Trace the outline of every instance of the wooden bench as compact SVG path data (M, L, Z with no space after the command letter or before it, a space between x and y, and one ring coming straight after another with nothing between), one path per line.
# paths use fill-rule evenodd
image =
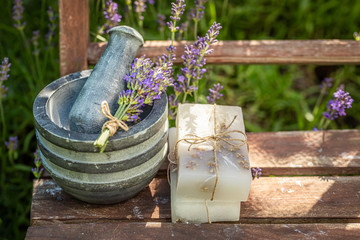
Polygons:
M171 224L170 191L166 176L166 162L151 183L135 197L125 202L112 205L93 205L76 200L68 195L51 179L46 177L34 182L33 199L31 209L31 225L28 229L26 239L172 239L344 239L360 239L360 130L333 130L316 132L308 131L279 132L267 133L248 133L251 165L261 167L263 171L263 177L252 182L249 200L241 205L241 218L239 222L204 224ZM360 46L358 42L339 40L313 40L311 41L222 41L215 48L214 54L208 57L208 63L258 64L360 64ZM60 41L61 75L86 69L88 63L95 64L102 52L106 43L88 43L88 0L79 0L73 1L59 0L60 10ZM139 53L152 57L159 55L168 43L163 41L151 41L146 43ZM184 42L178 43L178 52L184 47Z

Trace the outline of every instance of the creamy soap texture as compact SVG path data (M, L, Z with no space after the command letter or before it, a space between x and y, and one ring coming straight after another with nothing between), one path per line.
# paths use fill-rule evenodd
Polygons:
M246 201L249 193L251 180L251 172L249 166L248 150L246 144L238 148L230 144L240 144L241 142L230 139L240 139L245 140L245 136L237 132L232 132L238 130L245 133L242 111L240 107L226 106L217 106L214 110L214 105L198 104L180 104L178 109L177 128L177 141L181 139L186 139L189 134L193 134L201 138L208 137L215 134L215 127L217 129L217 134L229 132L217 141L217 157L218 171L217 175L214 155L213 141L207 141L201 144L194 144L188 152L190 144L184 141L178 142L178 171L177 188L178 194L184 197L207 199L211 199L213 194L216 178L218 175L218 179L213 200L238 201ZM215 126L214 113L216 114L216 126Z

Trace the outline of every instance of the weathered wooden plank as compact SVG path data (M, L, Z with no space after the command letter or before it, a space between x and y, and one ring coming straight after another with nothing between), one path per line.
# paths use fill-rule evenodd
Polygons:
M88 0L74 0L70 1L66 0L59 0L59 26L60 34L59 38L60 56L60 72L61 76L82 70L87 69L87 48L89 40L89 7Z
M215 51L207 57L207 63L218 64L326 64L330 65L345 64L360 64L360 43L353 40L255 40L247 41L241 40L239 41L220 41L212 47ZM166 48L171 43L168 41L146 41L144 47L140 49L138 56L145 55L153 59L166 52ZM107 45L106 41L101 43L90 43L88 49L88 63L95 65ZM176 48L177 63L182 62L181 56L184 52L184 48L185 44L191 44L191 42L180 41L175 43Z
M247 133L249 145L251 165L253 167L260 167L263 171L263 176L275 175L279 176L286 175L327 175L360 174L360 130L332 130L330 131L302 131L280 132L254 133ZM158 176L165 176L168 163L167 160L162 167Z
M316 223L345 222L360 222L360 176L345 176L343 177L265 177L253 181L248 201L242 203L240 223ZM42 225L60 223L80 223L122 221L146 221L169 222L171 214L169 192L169 186L166 179L155 178L150 185L133 198L122 203L110 205L96 205L84 203L69 196L51 180L42 180L34 183L34 188L31 215L31 225Z
M360 224L353 223L349 224L247 224L176 224L153 222L145 223L100 223L78 224L53 225L45 226L33 226L29 228L26 237L27 240L54 239L149 239L244 239L250 240L267 239L319 239L359 239L360 235Z

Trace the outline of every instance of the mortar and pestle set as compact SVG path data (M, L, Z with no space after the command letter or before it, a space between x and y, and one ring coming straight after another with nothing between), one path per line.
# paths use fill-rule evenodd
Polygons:
M104 153L100 153L98 148L93 145L100 133L102 125L108 120L102 115L100 106L103 101L108 101L112 114L116 110L119 93L126 87L123 78L129 70L138 50L144 43L142 36L134 29L124 26L111 28L108 46L104 52L93 70L87 70L67 75L55 80L41 91L35 100L33 110L35 120L36 134L42 162L46 170L60 187L66 192L76 198L86 202L100 204L111 204L126 200L134 196L150 183L164 161L167 151L168 120L167 122L167 97L165 93L150 106L143 109L140 122L130 127L128 131L119 130L115 135L110 138Z

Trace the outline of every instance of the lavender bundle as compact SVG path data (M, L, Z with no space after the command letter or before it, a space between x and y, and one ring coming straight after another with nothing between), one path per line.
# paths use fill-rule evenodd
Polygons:
M127 85L127 90L120 91L118 102L119 106L114 116L109 113L107 103L102 103L102 108L103 114L107 116L111 120L104 124L101 134L94 143L95 146L101 148L100 152L104 151L108 142L108 138L114 134L119 127L121 127L125 130L127 130L127 125L123 122L136 122L140 120L139 116L142 112L142 107L145 105L152 105L154 100L160 99L160 96L172 82L171 74L172 72L172 62L163 59L155 65L149 58L141 57L135 59L133 63L129 74L125 75L124 80Z

